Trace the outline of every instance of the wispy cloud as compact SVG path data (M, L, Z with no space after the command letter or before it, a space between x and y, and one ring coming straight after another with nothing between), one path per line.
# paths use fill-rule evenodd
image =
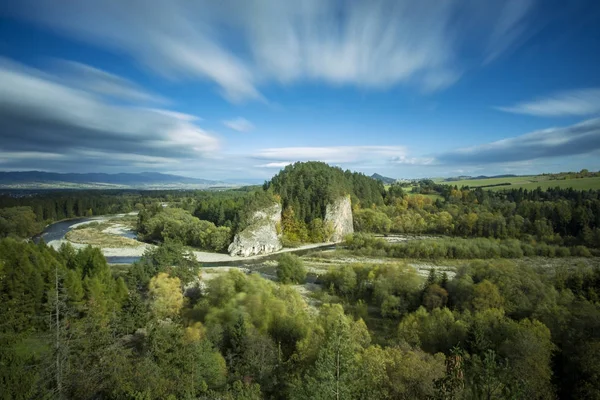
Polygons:
M103 166L119 164L123 170L134 162L146 165L168 163L210 157L220 146L218 139L193 123L189 116L168 111L110 104L94 93L64 85L47 75L14 63L0 63L0 119L2 123L2 140L0 144L0 151L4 158L12 159L12 164L27 167L43 161L46 168L50 165L61 165L73 169L89 163L100 170ZM55 156L59 148L60 157Z
M77 40L84 40L125 53L154 70L169 77L180 79L204 78L215 83L226 98L235 101L262 98L259 87L274 82L285 84L307 81L380 89L403 83L413 85L429 91L452 85L469 66L463 65L463 55L468 54L469 62L489 62L520 45L531 32L530 20L535 10L534 0L445 1L429 0L418 1L408 0L313 0L293 1L233 0L215 1L155 0L150 7L144 0L108 0L100 2L76 2L64 0L23 0L2 6L11 14L41 22Z
M235 118L237 119L227 120L223 121L223 124L227 127L233 130L240 132L248 132L254 129L254 125L249 121L247 119L241 118Z
M497 163L507 163L522 162L547 158L591 154L600 150L600 118L585 121L572 126L552 128L533 132L515 137L489 143L442 153L435 156L435 164L470 165L487 165Z
M499 10L499 15L495 24L493 25L491 34L488 40L487 50L487 56L484 62L488 63L492 61L508 50L514 45L527 38L528 34L532 32L531 27L528 26L527 19L535 3L534 0L507 0L501 10Z
M251 156L260 160L274 160L261 166L268 167L285 166L291 162L288 160L299 161L321 161L334 164L355 163L375 163L391 161L406 157L407 149L402 146L326 146L322 147L293 147L271 148L261 149Z
M167 103L167 100L157 95L148 92L129 80L119 76L97 68L78 62L63 60L56 60L55 64L59 66L60 72L66 75L65 77L69 83L87 91L90 91L102 95L130 101L141 102Z
M514 113L523 114L546 117L575 116L591 115L600 113L600 88L590 88L586 89L574 90L560 92L545 98L541 98L531 101L519 103L513 106L505 107L497 107L498 110Z
M257 168L273 168L277 169L286 167L286 166L294 163L291 161L286 161L282 162L273 162L264 164L256 165Z

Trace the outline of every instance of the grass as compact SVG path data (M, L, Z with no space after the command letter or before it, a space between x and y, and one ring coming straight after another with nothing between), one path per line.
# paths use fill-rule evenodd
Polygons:
M510 185L487 187L487 189L496 191L510 189L517 189L521 188L529 190L533 190L539 187L543 190L556 187L565 188L572 188L577 190L600 189L600 177L595 177L575 179L555 180L550 180L548 176L521 176L517 177L481 179L465 180L445 182L438 183L461 187L468 186L471 188L507 183Z
M71 242L107 248L137 247L143 244L135 240L115 235L104 233L93 227L91 228L84 228L71 230L66 234L65 238Z

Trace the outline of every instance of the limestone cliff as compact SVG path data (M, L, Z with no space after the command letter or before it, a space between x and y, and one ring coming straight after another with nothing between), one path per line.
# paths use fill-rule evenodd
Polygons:
M350 196L342 196L332 203L326 206L326 215L324 220L326 224L331 224L333 228L333 234L330 240L334 242L339 242L343 241L345 236L354 232L353 227L353 220Z
M275 203L271 207L261 210L255 212L248 227L236 234L233 241L228 248L230 256L241 256L246 257L255 255L272 253L281 249L282 245L280 238L281 211L282 211L280 203Z

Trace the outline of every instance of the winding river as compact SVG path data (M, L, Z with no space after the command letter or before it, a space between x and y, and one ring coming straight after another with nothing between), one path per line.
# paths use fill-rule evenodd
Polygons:
M76 226L80 224L106 220L112 217L118 217L121 215L106 215L104 216L86 217L67 220L56 222L49 225L44 229L42 233L37 235L32 238L34 242L38 242L42 239L47 243L64 240L67 233ZM221 258L217 261L207 261L202 259L202 255L207 255L209 253L199 252L195 252L201 263L205 266L209 267L232 266L257 266L278 257L281 252L266 255L249 257L248 258L234 257L224 254L218 254L210 253L217 258ZM323 243L304 246L296 249L284 249L283 252L292 252L298 255L302 255L312 251L321 251L334 249L336 245L329 243ZM139 260L141 256L124 256L104 255L109 264L131 264ZM130 231L126 231L118 235L130 238L135 239L135 234Z

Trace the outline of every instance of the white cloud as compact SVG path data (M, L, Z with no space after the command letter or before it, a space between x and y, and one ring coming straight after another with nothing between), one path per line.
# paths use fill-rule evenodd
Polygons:
M414 157L400 156L398 157L394 157L390 160L395 164L414 165L430 165L434 163L435 162L435 158L431 157Z
M531 32L529 21L534 12L533 0L444 1L432 0L354 0L350 1L326 0L283 1L275 0L200 0L192 2L184 0L155 0L150 6L146 0L108 0L100 2L75 2L67 0L22 0L4 6L10 14L40 22L72 37L125 53L152 69L175 79L200 78L215 82L224 96L233 101L262 98L259 87L273 81L285 84L307 81L372 88L386 88L401 83L415 85L427 91L436 90L453 84L468 66L462 63L463 56L468 55L469 61L488 62L518 46Z
M264 164L256 165L257 168L283 168L289 165L294 163L290 161L285 161L283 162L273 162Z
M406 148L402 146L331 146L329 147L298 147L268 148L259 150L253 156L256 158L266 160L276 160L278 164L291 163L287 160L302 161L321 161L329 163L352 163L361 162L374 163L387 160L390 161L400 157L406 157ZM269 165L275 165L273 162Z
M184 121L190 122L195 121L200 121L203 119L199 117L194 115L183 113L175 111L162 109L156 109L152 108L148 110L177 119Z
M150 164L207 158L220 148L219 140L193 123L191 116L170 111L112 105L93 93L66 86L30 68L26 68L13 63L0 63L0 118L3 128L0 152L14 164L25 165L44 162L74 166L91 162L98 167L116 163L125 168L133 162Z
M487 63L492 61L506 51L517 42L526 38L528 29L526 20L534 5L534 0L507 0L500 12L496 23L493 27L491 35L488 42L486 62Z
M248 132L254 129L254 125L249 121L243 118L235 118L237 119L223 121L223 124L229 128L236 131L241 132Z
M7 152L0 151L0 164L12 162L16 160L28 159L49 160L55 160L66 159L65 155L57 153L36 151Z
M527 162L532 160L590 154L600 151L600 118L585 121L571 126L551 128L493 142L455 150L436 155L435 164L484 165L503 163Z
M571 116L580 116L600 113L600 88L590 88L586 89L574 90L560 92L545 98L541 98L528 102L524 102L508 107L497 107L498 110L514 113L548 117Z
M55 63L60 67L62 73L65 73L69 83L87 91L90 91L98 94L136 102L143 102L166 103L167 100L157 95L149 93L131 81L119 76L85 64L77 62L65 60L57 60Z

